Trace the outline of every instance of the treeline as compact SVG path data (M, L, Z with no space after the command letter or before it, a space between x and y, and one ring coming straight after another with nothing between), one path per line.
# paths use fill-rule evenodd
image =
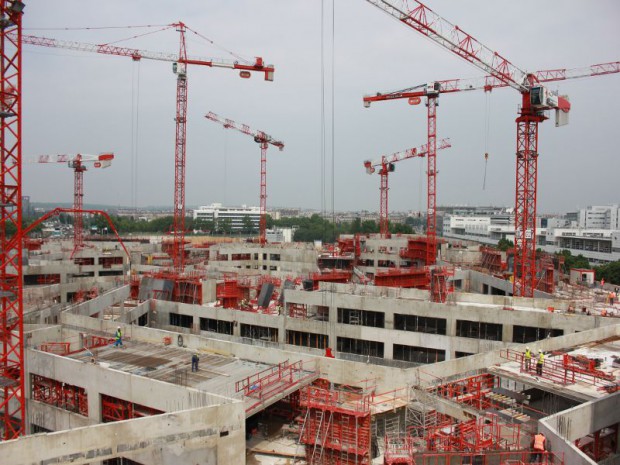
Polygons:
M359 217L350 222L334 222L315 214L310 217L286 217L275 221L267 214L266 225L268 229L275 227L290 227L295 228L294 240L300 242L310 242L318 240L328 243L334 243L340 234L354 234L379 233L379 224L371 219L362 221ZM127 217L112 216L111 218L116 228L121 234L134 233L165 233L171 231L173 223L173 216L168 216L146 221ZM196 231L207 234L230 234L235 233L248 235L258 233L257 229L248 216L244 219L242 231L233 231L229 220L225 220L215 223L211 221L197 220L187 217L185 221L186 231ZM413 227L423 226L423 219L410 217L405 224L395 223L389 223L389 231L394 234L413 234ZM100 231L109 226L103 217L98 216L90 219L88 226Z
M379 224L373 220L362 220L357 218L350 222L335 222L324 218L317 214L315 214L310 217L290 218L283 218L279 220L272 221L273 225L281 227L291 227L296 228L294 235L294 241L301 242L311 242L320 240L326 243L334 243L340 234L360 234L379 233ZM409 234L413 233L413 227L418 226L422 224L422 219L411 217L407 219L406 224L396 223L389 223L388 229L393 234Z

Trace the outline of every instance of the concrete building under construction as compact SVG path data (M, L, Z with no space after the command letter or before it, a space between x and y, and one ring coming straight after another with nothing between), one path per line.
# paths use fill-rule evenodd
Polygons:
M210 59L188 56L186 36L216 44L181 21L136 35L132 39L167 30L177 33L179 54L133 49L117 38L95 44L23 34L24 3L20 0L0 0L0 146L2 171L0 217L0 464L113 464L426 465L583 465L620 463L620 307L614 287L596 280L591 269L564 270L564 256L538 251L537 183L538 127L553 109L557 127L568 123L569 99L546 87L552 81L620 73L618 61L583 68L525 72L419 2L367 1L378 9L484 71L484 78L431 81L416 87L363 97L364 104L401 98L427 107L426 144L363 165L381 176L379 234L341 235L334 244L274 242L285 233L267 235L267 151L270 146L283 150L285 144L266 133L209 112L205 118L249 136L260 148L260 208L230 210L218 205L196 211L197 228L225 231L258 229L258 239L218 242L188 236L185 189L189 70L198 66L237 71L245 80L254 74L273 82L275 68L260 57L248 60L218 45L235 59ZM39 156L39 163L64 162L74 171L73 209L57 208L26 226L23 220L22 163L22 47L28 45L171 63L176 84L173 212L169 238L120 238L107 212L83 208L85 161L100 169L110 165L114 153ZM514 237L513 247L503 250L466 241L441 239L437 219L437 151L451 145L437 140L437 108L439 95L505 87L517 91L521 99L517 121L515 216L500 218L497 238ZM426 157L425 235L389 233L388 178L397 160ZM27 235L46 218L71 212L73 241ZM326 204L326 148L324 40L322 36L322 203ZM85 214L102 216L119 240L87 236ZM475 239L484 224L458 220L449 227ZM616 238L586 242L588 247L606 251ZM132 115L132 147L137 167L137 115ZM576 249L586 248L581 237L564 241ZM321 34L328 30L322 17Z
M506 464L530 462L532 434L543 430L549 444L541 463L556 464L614 463L618 458L618 416L620 361L619 306L604 300L604 290L577 288L560 281L551 295L544 292L534 298L512 297L502 274L493 272L484 247L455 243L440 247L447 259L460 247L470 262L468 266L440 262L439 268L449 270L444 298L433 294L429 269L421 282L400 279L409 268L358 267L370 243L383 254L375 263L398 262L416 237L355 238L365 246L348 251L343 237L339 246L317 249L300 245L264 245L237 243L214 245L186 279L193 301L173 292L179 285L142 258L153 255L156 244L129 243L134 274L128 274L128 257L104 242L80 258L68 259L69 248L50 240L31 253L26 291L32 304L26 331L27 436L0 444L3 463L165 463L382 464L457 463ZM541 373L535 369L540 350L545 355ZM123 346L115 346L115 332L120 326ZM192 355L198 355L198 367L192 367ZM526 346L533 357L525 359Z

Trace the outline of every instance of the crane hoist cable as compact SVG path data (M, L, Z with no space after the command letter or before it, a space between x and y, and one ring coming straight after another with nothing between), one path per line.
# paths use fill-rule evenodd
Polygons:
M140 93L140 79L141 61L137 60L132 69L132 97L131 120L131 187L132 205L134 212L137 211L138 198L139 170L139 139Z
M487 169L489 154L489 143L490 125L491 93L490 91L485 93L485 107L484 116L485 120L484 125L484 158L485 162L484 167L483 185L482 189L485 190L486 186L486 179Z

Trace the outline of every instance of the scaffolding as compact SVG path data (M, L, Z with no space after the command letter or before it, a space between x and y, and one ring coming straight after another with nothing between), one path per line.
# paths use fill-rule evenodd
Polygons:
M72 412L88 417L88 397L85 389L80 387L41 376L32 374L31 382L32 399L41 402Z
M237 393L243 393L244 398L253 399L246 407L246 414L251 415L262 409L266 402L278 397L282 398L284 394L294 388L299 389L299 387L312 381L318 377L318 371L304 369L302 361L291 363L286 361L236 382L235 389Z
M493 274L500 274L505 268L505 263L502 262L502 252L498 250L488 247L481 247L480 250L482 255L481 266L486 269Z
M156 409L138 404L111 396L102 394L101 396L102 420L105 423L145 417L165 413Z
M306 409L300 435L300 442L306 445L306 460L309 465L327 464L334 465L370 465L371 423L370 396L361 392L330 389L313 385L305 388L301 391L300 406Z
M445 303L449 293L453 292L453 286L449 278L454 275L454 270L443 267L431 269L430 276L430 282L431 298L432 302Z

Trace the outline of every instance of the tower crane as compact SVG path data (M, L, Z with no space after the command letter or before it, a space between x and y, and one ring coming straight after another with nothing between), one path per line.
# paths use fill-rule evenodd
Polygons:
M225 128L231 128L243 133L252 137L256 143L260 144L261 153L260 180L260 212L259 235L259 241L262 246L266 241L266 200L267 196L266 161L266 157L268 146L272 145L276 147L281 151L285 148L283 142L276 140L271 136L261 131L251 129L248 125L243 124L239 124L232 120L223 118L212 112L210 112L204 116L210 120L219 123Z
M172 253L173 265L175 273L179 274L184 271L185 263L185 187L186 141L187 105L188 100L187 91L187 65L194 65L225 68L240 70L240 77L249 78L252 72L262 72L265 80L272 81L275 68L271 65L266 65L261 57L256 57L254 63L241 63L229 60L187 56L185 35L186 31L191 29L181 21L170 25L176 29L180 36L179 54L155 52L105 44L101 45L53 39L28 35L23 35L22 40L25 44L128 57L135 61L144 59L173 62L173 71L177 78L176 108L174 200Z
M373 161L368 160L363 162L368 174L373 174L379 167L379 175L381 176L380 189L380 233L382 237L387 237L389 233L388 227L389 223L388 218L388 175L395 170L394 163L407 159L417 157L426 157L428 152L427 144L424 144L417 148L413 148L398 152L388 156L384 155L380 158ZM439 143L437 150L451 147L450 139L442 139Z
M86 164L91 164L95 168L106 168L110 166L114 157L114 153L102 153L98 155L77 154L73 155L60 154L62 155L41 155L36 159L36 163L66 163L68 167L74 170L74 202L73 207L74 211L74 248L71 258L80 250L84 248L83 231L83 214L82 216L84 191L83 178L84 173L87 169Z
M515 259L513 289L513 295L518 296L532 297L534 293L536 273L536 212L538 144L538 124L549 118L544 114L548 110L555 110L557 126L567 124L570 105L567 97L558 95L543 85L536 74L523 71L501 55L487 47L457 26L446 20L418 0L365 0L369 3L443 47L476 66L489 75L491 83L500 82L505 86L511 87L521 94L522 101L517 119L515 218ZM433 152L430 129L435 123L435 118L430 109L433 99L429 99L429 161ZM434 200L435 194L429 185L429 196ZM563 70L557 70L561 76ZM429 210L432 203L429 199Z
M400 90L377 93L363 97L364 107L369 108L373 102L407 99L410 105L417 105L421 102L422 98L426 98L428 110L428 130L429 140L432 140L436 125L436 100L440 95L466 91L481 90L489 92L496 88L508 87L507 83L493 76L489 75L483 77L437 81L426 83ZM542 70L534 73L538 82L550 82L616 73L620 72L620 62L610 62L582 68ZM436 169L434 154L437 152L433 152L428 158L428 168L427 223L427 264L434 263L436 252L436 238L435 234L436 214L435 204L436 198ZM560 125L562 121L567 118L568 113L561 112L557 114L558 119L555 125Z
M22 107L22 54L21 41L24 4L18 0L0 0L0 173L0 360L0 420L3 440L15 439L25 432L26 413L24 357L23 307L22 232L22 149L21 139ZM12 240L11 233L15 235L20 240Z

